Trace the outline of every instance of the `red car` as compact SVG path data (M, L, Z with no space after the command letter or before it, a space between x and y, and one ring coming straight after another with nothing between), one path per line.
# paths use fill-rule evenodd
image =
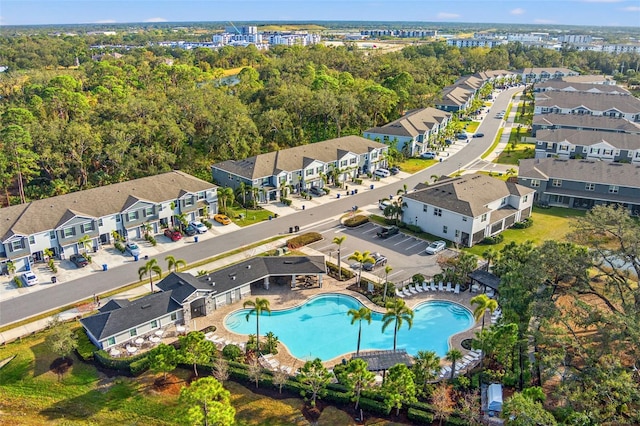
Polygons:
M182 235L179 231L175 230L167 229L164 231L164 235L169 238L173 241L177 241L181 239L182 239Z

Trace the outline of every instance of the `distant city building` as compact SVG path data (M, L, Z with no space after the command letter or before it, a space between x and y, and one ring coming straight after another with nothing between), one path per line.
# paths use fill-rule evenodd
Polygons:
M467 47L487 47L492 48L501 45L507 44L507 40L503 39L493 38L454 38L447 40L447 45L451 46L455 46L460 48Z
M558 37L558 42L577 44L583 43L587 44L592 42L593 40L592 36L588 35L562 35Z
M387 37L410 38L420 38L435 37L438 35L437 30L421 30L418 29L414 30L363 30L359 33L362 35L371 37L375 38L380 37Z

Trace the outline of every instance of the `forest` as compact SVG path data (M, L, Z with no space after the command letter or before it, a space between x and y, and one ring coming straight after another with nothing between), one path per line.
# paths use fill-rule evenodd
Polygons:
M216 162L362 132L368 128L385 123L414 108L432 106L443 88L461 76L491 69L517 69L534 66L564 66L586 73L614 74L626 63L627 72L616 76L635 83L638 54L614 55L594 52L554 51L513 43L496 48L455 48L440 42L410 45L394 53L371 54L352 45L329 47L323 45L280 47L261 52L253 46L186 50L152 46L116 52L91 48L95 42L105 42L105 37L29 35L0 36L0 62L9 69L0 75L0 181L3 206L178 169L210 180L209 166ZM161 31L120 36L120 42L138 44L161 37ZM237 84L225 85L224 76L237 71Z

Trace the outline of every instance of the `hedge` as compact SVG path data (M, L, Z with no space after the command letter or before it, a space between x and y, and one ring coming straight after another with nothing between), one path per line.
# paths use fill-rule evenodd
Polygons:
M287 241L287 247L290 249L296 249L315 242L322 240L323 236L319 233L315 232L310 232L292 238Z
M526 218L522 221L514 223L513 228L516 229L525 229L531 227L533 224L533 220L531 217L527 217L529 218Z
M338 269L337 265L332 264L334 263L327 262L326 265L329 272L329 274L335 275L337 278L338 274ZM352 278L356 275L350 270L346 269L342 266L342 276L343 280L347 280Z
M391 407L386 406L386 404L382 401L378 401L363 397L361 397L359 401L359 406L365 411L370 413L381 414L387 416L391 412Z
M132 375L136 376L143 373L144 372L148 369L150 364L149 360L147 356L145 356L142 358L137 360L130 363L130 370Z
M148 353L137 354L136 356L117 359L112 358L107 352L103 350L94 352L94 361L101 366L110 369L117 370L125 374L134 374L130 365L136 361L147 358ZM137 375L145 370L139 371L139 365L135 365Z
M434 417L432 413L427 412L413 408L409 408L407 414L408 419L418 424L430 425L433 423Z
M339 404L349 404L351 401L351 394L334 390L326 388L326 394L323 398L324 400Z
M292 200L291 199L283 198L281 196L280 201L286 206L291 206L292 202Z
M367 216L361 215L356 215L343 220L343 225L347 227L356 227L369 222L369 218Z
M86 362L93 360L94 356L94 352L96 351L96 347L89 339L83 327L76 330L75 334L77 345L76 352L80 358Z

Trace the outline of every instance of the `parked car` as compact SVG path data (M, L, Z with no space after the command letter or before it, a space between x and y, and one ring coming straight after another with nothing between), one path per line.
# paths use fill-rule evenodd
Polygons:
M32 271L28 271L21 274L20 278L24 285L27 286L32 286L38 284L38 279L34 272Z
M133 256L139 256L140 254L140 249L138 245L132 242L127 242L125 245L125 250L131 254Z
M382 199L384 200L380 200L378 205L381 211L382 210L383 210L388 206L392 205L391 201L387 199Z
M425 252L432 255L437 253L445 249L446 249L446 242L441 240L440 240L432 242L426 249Z
M192 236L199 232L190 224L185 227L184 228L184 234L187 236Z
M437 154L437 153L431 151L420 154L422 155L419 156L424 159L432 159L436 158Z
M454 144L454 141L450 139L447 139L444 141L446 145L450 146L450 145Z
M396 175L400 172L400 168L396 166L393 167L389 169L391 174L392 175Z
M74 254L70 256L70 261L76 265L76 267L80 267L79 268L87 266L89 262L87 258L80 254Z
M199 234L205 233L209 230L208 229L202 222L198 221L194 221L190 222L190 225L194 227Z
M475 133L473 136L473 138L479 138L484 137L484 133Z
M182 239L182 235L179 231L170 229L165 229L164 231L164 235L173 241L177 241L181 239Z
M371 271L377 267L379 266L383 266L387 264L387 258L379 253L375 252L371 254L371 256L375 261L374 263L370 263L368 262L363 264L362 268L366 271Z
M320 187L312 186L309 191L311 194L320 197L326 195L325 191L321 188Z
M386 238L390 237L399 233L399 228L396 226L391 226L387 227L382 227L380 231L375 234L380 238Z
M218 214L214 215L214 220L219 223L223 225L227 225L231 223L231 220L225 215L221 214Z
M389 170L380 168L382 169L376 169L373 174L378 177L381 178L385 178L390 176L391 174Z
M467 137L466 133L458 133L460 134L456 134L456 138L460 140L466 140L467 138Z

